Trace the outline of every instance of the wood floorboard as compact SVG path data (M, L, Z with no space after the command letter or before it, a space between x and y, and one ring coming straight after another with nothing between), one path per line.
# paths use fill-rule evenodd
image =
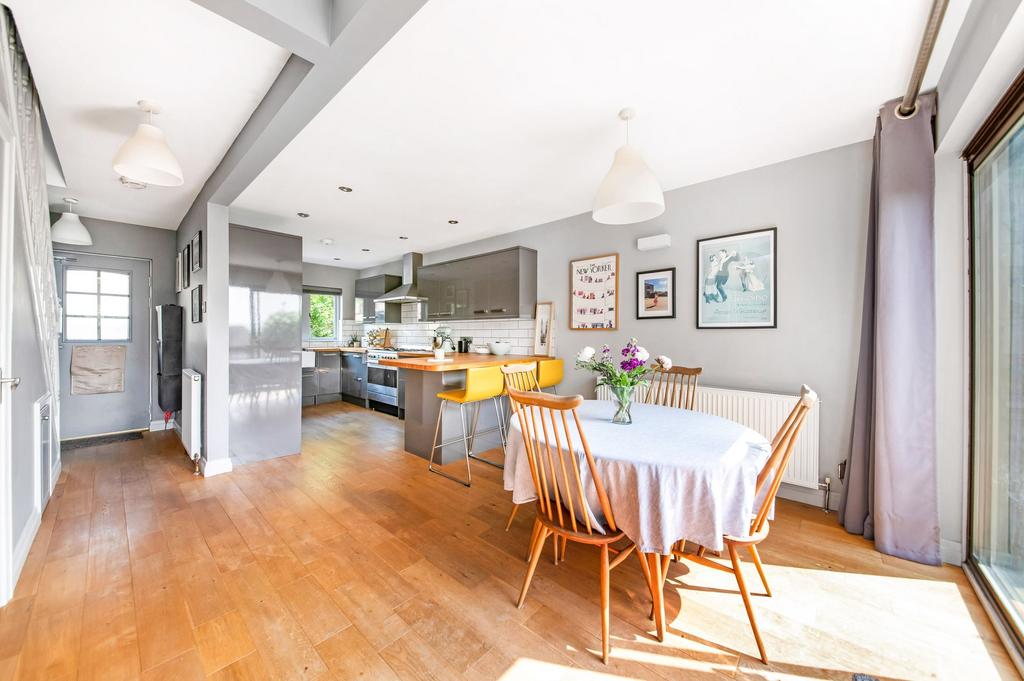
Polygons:
M1002 679L1019 678L960 569L932 568L881 555L863 538L851 536L818 509L782 500L761 552L774 597L752 596L772 664L761 664L732 576L689 562L671 563L666 583L666 641L656 641L648 614L651 602L637 561L629 559L611 573L611 663L600 663L598 552L571 545L566 561L555 567L548 546L522 609L514 607L525 571L533 508L522 508L509 532L503 530L510 504L499 470L474 462L474 485L468 489L427 472L424 460L401 451L402 424L392 417L339 403L304 409L303 454L239 466L231 474L197 479L172 432L146 434L143 439L69 451L11 602L0 611L0 679L216 679L220 681L295 679L400 679L404 681L635 678L644 679L851 679L856 672L884 679ZM752 565L743 565L755 595L763 592Z

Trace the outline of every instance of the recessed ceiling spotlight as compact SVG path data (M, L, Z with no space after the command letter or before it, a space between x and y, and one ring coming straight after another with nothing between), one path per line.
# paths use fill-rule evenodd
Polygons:
M333 260L338 261L342 260L341 259L340 257L334 257Z
M310 217L310 214L303 212L299 212L298 211L297 216L301 218L306 218Z
M452 225L458 224L460 222L457 220L451 219L447 221L449 222L448 223Z
M343 192L348 193L352 192L353 191L351 187L343 186L338 186L338 189Z
M399 236L399 239L402 240L406 240L409 238L406 236Z
M325 246L331 246L334 242L335 241L331 238L322 238L320 241L321 244Z
M364 252L370 252L371 249L367 248L362 248L361 250Z

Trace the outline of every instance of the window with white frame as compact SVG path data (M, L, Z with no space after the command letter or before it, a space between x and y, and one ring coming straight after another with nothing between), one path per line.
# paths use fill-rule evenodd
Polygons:
M305 303L309 320L309 332L311 340L337 340L340 334L341 306L341 295L323 292L306 291L304 295L306 299Z
M64 271L64 291L63 300L64 322L64 340L77 342L129 341L131 337L131 272L90 268L68 267Z

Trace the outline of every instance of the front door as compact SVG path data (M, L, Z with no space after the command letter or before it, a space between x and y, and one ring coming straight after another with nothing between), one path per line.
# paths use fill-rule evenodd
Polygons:
M150 305L150 260L69 252L55 251L55 268L63 315L62 332L59 354L61 403L60 415L61 437L65 439L148 428L150 422L151 384ZM124 346L123 379L116 385L97 386L80 384L72 390L72 357L76 346ZM88 359L79 353L79 364L87 370Z

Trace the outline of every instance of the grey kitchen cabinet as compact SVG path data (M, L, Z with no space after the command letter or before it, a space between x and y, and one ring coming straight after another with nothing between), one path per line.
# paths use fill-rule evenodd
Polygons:
M317 393L317 376L315 367L307 367L302 369L302 406L314 404Z
M401 323L401 303L376 303L375 299L402 284L402 278L396 275L383 274L357 280L355 284L355 319L364 323Z
M316 352L317 397L341 394L341 352Z
M514 247L498 251L422 267L418 272L419 287L428 298L425 321L437 321L479 319L532 318L535 312L537 281L537 251L524 247Z
M347 396L365 400L367 396L367 388L366 384L367 372L365 355L361 353L342 353L342 394Z

